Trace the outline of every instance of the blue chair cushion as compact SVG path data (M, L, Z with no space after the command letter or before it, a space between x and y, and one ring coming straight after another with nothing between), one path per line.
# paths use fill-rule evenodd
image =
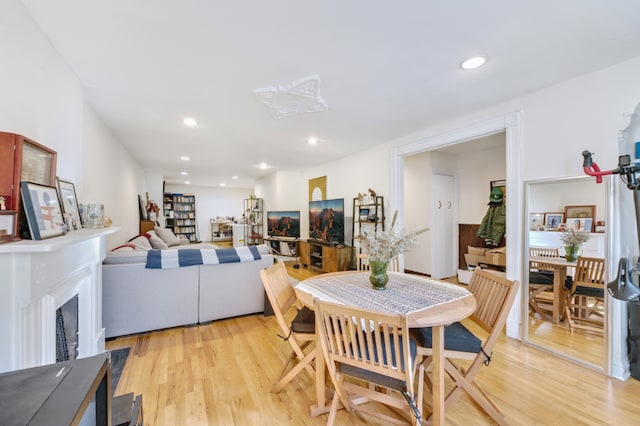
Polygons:
M347 364L339 363L338 369L341 373L392 389L404 392L406 389L406 381L396 379ZM410 339L411 360L415 359L417 352L417 347L415 339ZM391 341L391 348L392 358L391 363L394 367L398 366L395 357L394 341ZM386 356L386 346L383 340L382 345L383 360L385 364L387 363ZM401 369L405 370L403 348L401 345L400 352L402 357L401 362ZM374 360L378 361L376 346L374 341ZM364 358L369 359L368 352ZM402 345L402 338L400 342Z
M456 322L444 328L445 350L449 350L472 353L479 353L481 349L481 340L459 322ZM414 336L419 344L423 347L428 348L432 347L432 327L423 327L425 328L413 329Z
M576 289L574 294L583 296L592 297L604 298L604 288L597 288L580 286L578 285ZM570 291L572 287L573 281L571 276L568 276L565 282L565 287Z
M314 311L306 307L304 307L297 312L297 313L291 324L291 331L298 333L315 333L315 315Z
M591 297L604 298L604 288L597 288L589 287L577 286L574 294L584 296Z
M554 279L554 273L551 271L533 271L529 273L529 283L536 284L553 285Z

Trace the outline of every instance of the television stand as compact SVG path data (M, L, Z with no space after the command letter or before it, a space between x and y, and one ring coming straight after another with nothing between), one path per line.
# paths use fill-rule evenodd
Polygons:
M299 268L299 238L287 237L269 236L263 240L272 250L276 259L284 261L294 260L295 262L294 268Z
M299 245L300 251L300 259L303 267L308 268L315 271L324 273L348 270L350 265L352 253L352 247L346 246L328 244L325 242L317 242L316 241L300 241Z

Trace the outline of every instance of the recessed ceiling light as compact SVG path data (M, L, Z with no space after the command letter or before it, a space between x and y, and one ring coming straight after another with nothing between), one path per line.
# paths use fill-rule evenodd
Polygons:
M187 156L181 156L180 159L184 161L188 161L191 159Z
M220 183L219 186L223 187L227 184L224 183Z
M188 175L188 172L184 171L180 173L180 174L184 176Z
M191 117L187 117L183 119L183 124L188 127L194 127L197 125L197 121L193 118Z
M233 176L232 179L237 180L238 178L238 176Z
M308 142L310 145L314 145L318 143L318 139L314 137L310 137L308 140Z
M473 69L477 68L481 66L486 63L486 58L482 56L475 56L477 57L472 57L468 59L461 63L460 67L466 70Z
M260 162L259 168L262 169L267 169L268 167L267 163L263 163L265 162L261 163Z
M189 181L185 181L184 183L188 185L192 182Z

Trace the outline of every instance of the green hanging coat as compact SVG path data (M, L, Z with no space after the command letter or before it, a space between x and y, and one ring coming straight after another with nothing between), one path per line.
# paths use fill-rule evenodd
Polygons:
M482 221L479 229L476 235L484 240L488 246L498 246L504 237L506 229L506 207L503 202L497 203L489 202L489 208Z

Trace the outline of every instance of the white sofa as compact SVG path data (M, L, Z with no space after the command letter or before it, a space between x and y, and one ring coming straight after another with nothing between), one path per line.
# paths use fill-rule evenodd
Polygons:
M268 246L258 246L262 259L247 262L191 266L172 269L146 269L146 251L137 249L109 253L103 263L102 297L103 323L107 338L178 326L188 325L264 311L264 291L259 274L260 270L273 265L273 256ZM180 245L169 249L216 247L212 245Z

